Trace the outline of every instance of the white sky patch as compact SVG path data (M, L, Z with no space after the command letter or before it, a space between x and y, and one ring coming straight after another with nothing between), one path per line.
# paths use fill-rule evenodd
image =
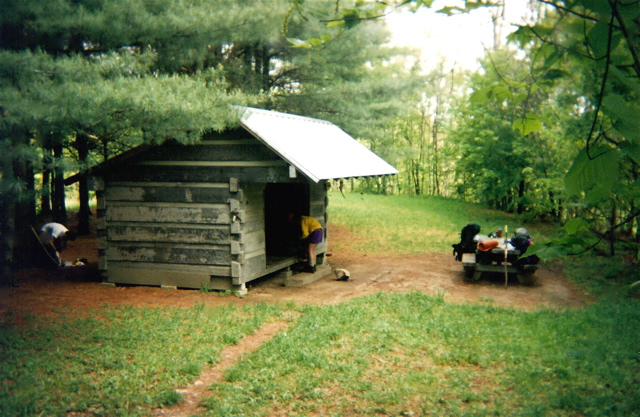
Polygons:
M491 48L494 43L494 36L491 12L488 8L481 8L470 13L451 16L435 12L445 6L463 6L463 2L455 0L436 0L431 8L422 7L415 13L405 11L393 13L385 18L392 35L390 45L399 46L408 46L421 49L421 60L426 70L433 69L440 61L444 61L446 70L452 67L474 70L478 68L478 59L485 55L484 48ZM529 0L506 0L505 14L500 36L503 39L517 28L511 23L523 23L526 16L530 14L528 7Z

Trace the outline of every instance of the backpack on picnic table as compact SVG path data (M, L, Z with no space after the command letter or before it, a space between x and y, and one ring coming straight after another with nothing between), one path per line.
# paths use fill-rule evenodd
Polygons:
M452 245L453 249L453 254L457 261L461 261L464 253L476 253L477 244L474 239L476 235L478 235L481 229L480 225L476 223L468 223L461 231L461 239L459 243Z

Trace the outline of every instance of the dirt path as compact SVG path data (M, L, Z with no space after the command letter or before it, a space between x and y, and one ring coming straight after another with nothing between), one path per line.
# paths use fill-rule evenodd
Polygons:
M253 334L245 337L237 344L225 348L221 353L221 361L214 366L204 370L197 380L194 381L186 387L175 391L182 395L184 400L174 407L158 409L154 411L154 416L159 417L187 417L199 414L199 406L201 402L209 396L209 388L213 383L222 381L224 371L233 365L235 361L244 355L249 354L259 348L263 343L288 327L288 323L281 321L275 322L265 323L260 329Z
M503 276L488 277L472 284L464 280L461 265L449 255L434 253L415 255L367 255L354 251L341 251L328 258L331 267L349 269L352 279L346 282L335 281L331 275L303 287L284 287L282 279L271 278L250 282L248 296L241 298L202 292L198 290L169 290L156 287L108 286L95 281L87 280L80 269L69 274L57 274L35 269L18 271L18 286L13 288L0 288L0 320L20 321L26 315L55 317L61 314L74 315L86 313L92 309L108 305L165 306L189 307L199 303L211 305L290 301L300 304L335 304L355 297L378 292L404 292L419 291L436 296L442 296L447 302L462 303L480 302L526 310L545 308L563 309L583 306L590 302L588 298L576 291L562 274L543 266L535 273L537 283L533 286L523 286L512 279L505 288ZM72 243L64 254L64 259L88 258L93 266L97 261L95 239L81 238ZM351 241L347 231L331 228L331 237L336 241Z

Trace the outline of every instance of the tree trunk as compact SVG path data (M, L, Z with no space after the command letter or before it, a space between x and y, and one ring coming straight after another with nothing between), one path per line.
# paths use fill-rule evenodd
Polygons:
M64 178L64 170L60 165L62 164L56 164L53 173L54 173L53 180L53 194L52 198L53 214L54 220L59 223L66 224L68 219L67 215L65 199ZM61 143L53 146L54 157L59 161L62 159L63 153L63 147Z
M51 171L50 167L52 162L51 157L50 150L45 148L43 151L44 154L43 159L43 165L44 169L42 175L42 187L40 201L40 215L46 218L52 215L51 200Z
M15 279L14 272L16 267L30 263L33 252L31 245L31 227L35 220L36 214L34 173L31 161L20 158L14 158L13 152L10 150L2 154L0 162L0 285L15 285ZM15 147L21 146L27 142L27 135L20 131L13 131L10 136L11 145ZM17 184L26 184L24 192Z
M52 212L51 205L51 185L50 181L51 177L51 170L44 170L42 174L42 186L40 202L40 214L42 217L46 217L50 216Z
M7 152L2 155L0 162L0 166L2 174L0 181L2 192L0 196L0 285L5 286L11 286L15 285L14 269L15 269L14 254L15 219L15 196L10 195L10 184L15 181L12 158L10 153Z
M524 179L520 181L518 191L518 198L516 202L517 210L517 214L522 214L524 211L524 206L521 202L523 197L524 197L526 187L526 183Z
M420 178L420 166L418 162L412 161L413 168L412 169L413 181L415 194L417 195L421 195L421 190L422 188Z
M80 206L78 214L78 234L83 235L90 235L90 225L91 213L89 205L89 192L88 179L86 175L80 176L79 185L79 204ZM79 134L76 138L75 144L80 162L84 166L88 165L87 160L89 153L89 138L83 134Z
M36 209L35 186L34 172L32 166L31 161L20 158L13 160L14 173L17 181L19 181L26 185L25 190L18 195L14 203L15 211L13 216L15 229L14 244L14 262L19 266L24 266L29 265L34 261L33 256L32 236L31 228L36 222Z
M270 81L270 61L269 46L261 46L260 50L261 54L260 59L261 63L260 68L260 72L263 92L266 93L269 91L271 82Z
M438 96L432 128L432 141L433 163L433 195L440 195L440 168L439 147L438 138L439 134L440 118L441 103L440 102L440 96Z

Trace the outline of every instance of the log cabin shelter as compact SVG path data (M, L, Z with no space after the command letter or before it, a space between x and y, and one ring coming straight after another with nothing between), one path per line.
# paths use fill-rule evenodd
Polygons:
M106 283L244 291L247 282L276 272L287 271L300 260L286 215L293 213L315 217L323 226L324 240L317 248L318 264L326 263L328 214L328 181L345 178L395 175L397 170L332 123L317 119L255 108L239 107L239 127L221 132L206 133L196 144L184 145L173 142L153 146L143 145L108 160L94 168L89 174L97 197L97 216L99 268Z

